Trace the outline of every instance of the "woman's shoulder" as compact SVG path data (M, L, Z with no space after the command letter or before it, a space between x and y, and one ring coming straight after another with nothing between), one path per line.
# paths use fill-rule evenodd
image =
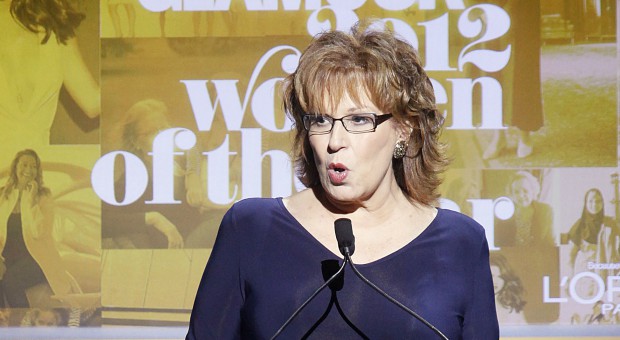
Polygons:
M252 198L245 198L240 200L236 202L232 205L231 209L235 209L236 212L240 212L259 208L262 209L272 209L280 206L279 202L280 198L270 198L254 197Z
M247 198L234 203L225 214L219 228L218 234L227 235L240 242L248 250L263 246L267 242L271 242L275 239L274 235L282 234L284 229L291 224L291 218L282 207L281 198Z
M259 218L264 219L271 214L276 213L281 211L281 198L262 198L259 197L255 198L245 198L233 204L226 214L233 215L235 219L240 220L256 219Z
M437 208L438 212L438 217L441 221L441 222L458 224L470 226L475 229L484 228L478 222L471 217L467 215L460 212L448 209L441 208Z
M438 213L436 219L437 223L441 228L445 228L456 237L467 237L475 239L485 238L485 230L482 225L472 218L462 213L453 210L438 208Z

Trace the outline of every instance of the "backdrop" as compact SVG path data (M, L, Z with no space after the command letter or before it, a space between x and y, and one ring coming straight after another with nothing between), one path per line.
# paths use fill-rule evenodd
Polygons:
M620 322L620 201L618 185L618 113L617 2L612 0L488 0L375 0L68 0L84 17L73 38L63 43L55 35L41 44L42 33L28 33L40 41L35 48L26 49L21 26L0 40L0 159L3 178L8 179L16 152L29 147L40 156L44 183L54 198L53 247L62 260L55 268L63 268L73 279L73 289L63 296L45 282L20 284L28 294L29 306L15 307L6 302L0 312L0 324L17 328L48 323L62 326L65 334L106 334L110 337L133 337L132 328L147 336L183 337L198 283L213 244L222 215L232 203L245 198L287 196L304 187L296 180L290 154L291 124L281 108L280 81L295 69L300 54L314 35L328 28L346 30L360 18L379 18L417 48L432 79L439 108L446 118L444 138L453 164L445 175L440 206L470 215L485 227L489 244L502 334L510 336L576 335L589 336L611 335ZM9 5L16 0L0 1L2 20L10 21ZM13 333L45 336L30 328ZM0 247L8 247L7 237L0 236Z

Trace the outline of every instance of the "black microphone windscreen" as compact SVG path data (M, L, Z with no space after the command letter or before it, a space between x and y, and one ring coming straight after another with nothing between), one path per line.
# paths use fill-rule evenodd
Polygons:
M339 249L342 255L346 256L347 251L349 256L353 255L355 248L355 238L352 231L352 224L350 219L344 218L340 218L335 221L334 224L337 242L338 242Z

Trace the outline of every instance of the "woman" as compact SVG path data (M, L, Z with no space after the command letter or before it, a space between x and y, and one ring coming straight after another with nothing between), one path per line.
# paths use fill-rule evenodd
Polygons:
M0 189L0 266L5 268L4 273L0 268L0 307L5 306L5 299L8 307L17 308L26 308L30 306L26 293L27 289L42 283L48 283L55 295L63 295L73 292L77 292L77 287L72 287L72 279L65 269L53 238L53 225L54 217L53 204L50 190L44 186L40 159L35 151L27 149L17 153L11 165L9 177L5 186Z
M513 246L545 246L552 247L556 244L553 233L552 216L552 210L549 205L538 200L540 192L540 184L537 178L527 171L517 171L510 180L508 190L515 207L514 215L507 220L495 219L495 244L500 247Z
M502 72L511 75L503 78L500 74L491 74L501 80L505 87L506 115L510 121L507 125L515 129L517 133L516 156L520 158L526 158L534 152L534 142L531 135L544 126L544 115L542 102L541 69L541 0L497 0L495 1L483 1L487 3L491 2L503 7L509 13L511 20L511 43L512 48L511 65ZM508 147L507 135L506 130L495 130L491 141L482 155L483 159L488 160L501 156Z
M284 89L284 108L296 122L295 152L299 178L309 188L286 198L244 200L235 204L223 219L216 242L197 294L187 339L267 338L273 335L298 306L324 282L322 267L340 258L333 227L336 218L349 218L352 222L356 239L355 263L366 277L402 303L415 311L450 339L498 339L498 329L488 257L488 247L482 226L462 214L432 207L437 198L438 176L446 163L439 140L442 118L435 106L431 84L414 49L388 31L357 24L350 34L337 31L327 32L316 37L301 57L297 70L286 78ZM435 339L438 335L374 291L347 269L340 288L318 294L281 334L281 338L390 338Z
M553 277L559 276L559 253L555 243L553 231L553 216L551 206L539 200L541 188L538 178L527 171L516 171L509 180L508 189L509 195L514 204L514 214L506 220L495 218L494 226L495 245L502 248L504 254L518 254L521 260L512 264L520 274L524 289L529 293L527 297L528 303L524 309L523 314L527 323L547 323L554 322L559 317L559 304L544 303L543 291L540 287L544 276ZM559 292L558 286L551 286L548 292L551 296L558 296Z
M174 181L175 199L182 202L181 204L147 204L153 191L152 181L150 181L142 196L133 203L125 206L112 206L104 203L102 213L102 231L104 239L104 247L111 248L208 248L215 238L215 227L211 227L201 215L201 208L205 199L200 178L200 154L197 149L192 149L185 160L174 164ZM152 148L153 142L158 133L170 127L168 120L168 108L163 102L153 99L146 99L137 102L128 109L117 126L117 135L113 139L121 141L120 148L135 155L145 164L149 172L149 179L152 179L152 157L148 155ZM116 194L124 198L125 183L122 178L116 181Z
M0 127L0 141L3 145L10 144L45 145L49 144L50 131L57 109L60 92L63 86L83 111L90 118L98 117L100 110L99 88L83 61L75 40L75 31L85 16L73 8L69 0L41 0L37 1L15 0L0 0L0 89L0 119L3 123Z
M568 234L569 240L573 243L570 254L570 264L574 274L588 270L588 262L603 263L616 263L620 262L619 247L618 249L620 234L616 221L611 217L605 215L604 206L604 202L602 194L599 189L593 188L586 192L584 199L584 204L581 216L573 225ZM606 283L608 275L614 275L616 271L603 269L605 270L595 270L602 278ZM585 296L595 293L595 285L590 291L584 292Z
M523 296L525 292L520 279L508 262L505 256L493 251L490 255L490 265L494 284L495 300L497 311L499 321L503 324L520 324L525 322L522 312L523 308L526 303Z

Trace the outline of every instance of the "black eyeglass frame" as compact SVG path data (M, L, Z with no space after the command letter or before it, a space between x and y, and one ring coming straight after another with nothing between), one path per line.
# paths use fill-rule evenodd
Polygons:
M340 118L334 118L330 116L325 115L307 114L302 115L302 120L304 128L306 131L310 132L310 127L307 123L311 117L322 117L326 119L331 120L331 127L328 131L318 132L314 131L313 134L327 134L331 133L335 125L335 121L340 121L344 128L348 133L357 134L368 133L376 131L377 126L384 122L393 117L391 113L379 115L375 113L369 112L362 113L357 113L344 116ZM344 120L350 117L358 115L371 115L374 117L373 122L374 124L372 129L361 131L352 131L347 128L344 122Z

